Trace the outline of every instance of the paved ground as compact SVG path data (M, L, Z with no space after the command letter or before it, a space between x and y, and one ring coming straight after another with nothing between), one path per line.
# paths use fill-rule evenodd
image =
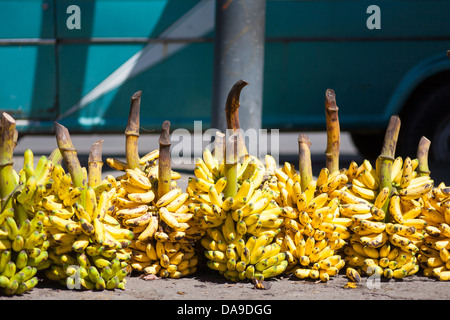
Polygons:
M181 301L189 301L186 306L205 300L210 303L227 300L253 301L262 300L261 304L268 304L274 300L370 300L450 300L450 283L436 281L419 274L402 280L379 281L379 279L366 279L358 289L344 289L347 278L343 275L334 276L327 284L286 277L269 280L270 290L255 290L251 282L229 283L216 273L208 269L199 269L194 276L178 279L164 279L145 281L134 275L129 277L125 290L96 292L92 291L74 291L43 281L29 293L19 297L0 297L0 300L154 300L162 301L175 300L180 302L172 306L171 314L176 315L178 306L184 306ZM21 140L16 149L15 166L21 168L21 155L26 148L31 148L37 156L41 154L48 155L57 145L53 137L26 137ZM279 141L280 163L287 161L297 162L297 134L282 134ZM317 174L324 165L325 134L309 133L312 143L313 174ZM101 137L104 141L103 156L124 157L124 143L125 139L123 135ZM341 144L341 165L345 167L351 160L362 161L347 135L343 132ZM87 161L87 155L91 144L100 138L99 136L72 136L83 166ZM446 166L430 164L432 175L436 181L443 181L450 185L450 172ZM157 148L157 136L148 135L140 137L140 150L142 154ZM192 175L193 164L181 164L173 167L183 174L179 182L182 187L186 185L188 177ZM104 174L114 173L104 164ZM199 156L198 147L192 149L194 156ZM294 308L295 304L287 305ZM215 313L224 312L219 310Z

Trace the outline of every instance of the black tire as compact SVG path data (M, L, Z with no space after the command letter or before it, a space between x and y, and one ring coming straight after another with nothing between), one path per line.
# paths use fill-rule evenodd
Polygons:
M450 82L444 82L428 93L422 94L405 106L400 115L401 125L396 154L404 157L408 156L412 158L416 157L418 144L423 135L431 141L429 156L429 162L450 163Z
M357 149L363 158L372 161L374 161L380 154L384 138L384 132L362 132L356 131L351 133L351 137L354 144Z

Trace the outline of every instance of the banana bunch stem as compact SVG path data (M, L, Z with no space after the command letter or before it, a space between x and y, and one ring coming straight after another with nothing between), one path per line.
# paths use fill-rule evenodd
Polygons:
M220 165L224 162L225 152L225 134L217 129L215 136L214 143L213 155L218 161Z
M418 168L417 168L419 176L429 176L430 172L428 164L428 155L431 142L430 140L423 136L420 140L419 143L417 152L418 164Z
M170 121L164 121L162 128L161 134L159 140L159 151L158 174L158 199L169 192L171 189L171 162L170 147L171 145L169 129L170 131Z
M392 186L391 175L392 165L395 159L395 151L401 123L400 119L397 115L393 115L390 119L386 132L380 156L379 155L380 167L380 190L386 187L389 189L389 194L391 194ZM386 213L385 215L384 222L390 222L389 208L390 196L384 204L382 209Z
M89 187L94 187L98 185L102 180L102 168L103 164L102 157L102 152L103 140L98 140L92 145L89 153L88 164L88 183Z
M15 180L15 176L13 166L13 154L16 143L17 132L15 128L15 121L8 113L3 113L1 119L0 151L0 198L5 199L14 191L17 186L17 181ZM9 206L13 205L10 203L6 205ZM6 208L4 205L2 209Z
M83 188L80 198L81 204L85 206L87 181L82 167L79 161L76 150L72 142L68 129L56 122L56 138L58 147L62 154L65 163L71 176L74 187L79 187Z
M128 120L127 126L125 131L126 139L126 155L127 167L130 169L140 168L139 160L140 160L138 152L139 127L140 123L140 109L141 95L142 91L138 91L132 95L131 99L131 103Z
M238 147L237 151L238 159L241 159L243 156L248 154L243 137L241 131L239 119L240 96L241 90L245 86L249 83L243 80L238 80L233 86L230 91L227 97L225 112L226 111L227 128L232 131L233 134L238 134Z
M225 162L224 166L225 174L227 181L226 185L223 191L225 198L232 197L234 198L236 196L238 189L238 176L237 178L238 172L238 142L239 138L237 134L232 134L227 140L225 146Z
M339 170L339 161L340 139L340 128L338 114L338 108L336 104L335 93L333 89L327 89L325 96L325 109L326 119L327 137L326 160L326 166L331 173Z
M299 156L299 163L300 183L302 192L304 192L312 179L312 175L311 154L310 149L311 143L309 137L305 134L299 134L298 138Z

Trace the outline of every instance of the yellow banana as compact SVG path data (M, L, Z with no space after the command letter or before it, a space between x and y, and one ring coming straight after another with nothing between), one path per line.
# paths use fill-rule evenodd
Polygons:
M385 188L382 188L375 199L374 204L375 207L381 209L385 203L389 196L389 188L387 187L383 187Z
M167 193L162 196L157 200L156 205L158 207L163 207L169 204L170 203L182 193L182 192L181 188L177 187L171 190Z
M368 230L369 230L373 233L380 233L384 231L386 227L386 224L382 222L375 222L363 219L361 220L359 220L359 222L363 228L363 229Z
M136 185L137 187L145 190L149 190L152 186L150 181L144 173L140 171L131 169L126 169L126 172L128 179L132 185Z
M161 207L159 211L160 217L168 226L175 229L180 228L180 224L176 219L169 211L166 207Z
M433 188L434 182L433 180L428 181L430 182L421 185L409 188L401 189L398 192L400 196L406 199L416 199L420 197L429 192Z
M123 219L125 220L139 217L143 215L148 212L149 206L147 205L140 205L133 208L127 208L118 210L115 214L118 219Z
M355 184L353 183L358 180L354 179L352 185L352 191L356 193L357 195L366 200L373 201L375 200L377 195L377 191L363 187L362 187Z
M403 221L403 216L401 211L400 202L400 197L397 195L393 195L390 200L389 205L389 211L392 219L397 223L402 224L404 220Z
M389 235L385 232L382 232L378 234L374 233L367 236L364 236L360 237L360 242L363 244L373 248L378 248L384 245L389 239Z
M151 202L155 198L155 194L153 190L151 189L146 192L142 193L131 193L127 194L128 199L129 199L134 202L141 204L147 204Z

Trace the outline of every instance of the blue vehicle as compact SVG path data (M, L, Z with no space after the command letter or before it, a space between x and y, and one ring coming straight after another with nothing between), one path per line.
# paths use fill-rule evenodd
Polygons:
M124 132L131 94L142 89L141 127L147 130L158 130L164 120L170 120L173 128L193 129L194 121L201 120L205 130L211 122L211 103L214 51L214 0L69 0L2 0L0 4L0 108L15 117L20 135L53 133L54 122L58 121L74 133L107 133ZM341 130L349 132L361 153L369 157L378 155L390 115L399 114L402 124L397 150L400 155L415 154L420 137L425 136L431 140L431 158L450 162L450 60L446 54L450 47L450 0L374 1L294 1L266 0L266 29L263 110L263 127L291 131L325 130L324 105L325 89L332 88L336 92Z

